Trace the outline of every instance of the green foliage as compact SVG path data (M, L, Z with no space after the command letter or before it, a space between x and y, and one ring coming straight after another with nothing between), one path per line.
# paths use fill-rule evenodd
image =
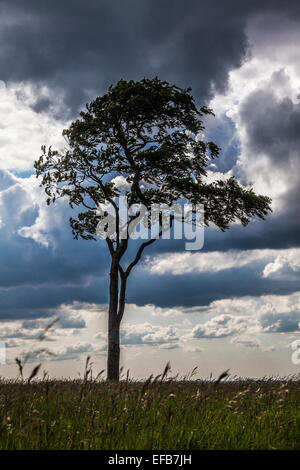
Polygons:
M197 381L185 381L171 382L158 380L141 383L130 381L123 381L118 384L99 382L86 379L82 381L42 381L29 384L13 382L0 382L0 450L43 449L93 449L124 450L128 449L171 450L214 449L300 449L299 439L300 425L300 401L299 382L291 380L272 381L268 380L213 384Z
M225 181L221 180L208 184L205 181L207 165L220 154L216 143L199 140L199 134L203 129L202 116L214 113L206 107L197 108L189 89L183 89L159 80L146 78L138 82L121 80L115 86L111 86L106 94L87 104L85 112L63 132L69 146L64 151L42 148L43 154L35 163L37 177L42 175L42 184L45 188L48 205L61 197L67 197L71 207L77 206L87 209L75 219L70 219L74 237L80 236L86 239L93 239L100 218L96 211L98 204L107 201L112 202L120 192L111 181L112 177L122 175L131 186L128 196L129 205L142 202L147 208L153 203L171 204L181 199L186 200L193 204L205 204L205 225L212 223L222 230L226 230L231 222L238 220L245 226L253 215L263 219L270 210L271 200L265 196L256 195L252 189L244 189L233 177Z

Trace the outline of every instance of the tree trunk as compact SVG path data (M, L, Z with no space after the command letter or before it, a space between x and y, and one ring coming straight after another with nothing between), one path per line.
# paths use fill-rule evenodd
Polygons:
M112 380L117 381L119 380L120 360L120 330L118 322L115 322L112 326L112 322L108 322L110 323L108 337L108 345L107 368L107 380Z
M107 368L107 380L119 381L120 347L120 323L118 317L118 265L117 261L113 258L111 265L110 278L109 301L108 324L108 345Z

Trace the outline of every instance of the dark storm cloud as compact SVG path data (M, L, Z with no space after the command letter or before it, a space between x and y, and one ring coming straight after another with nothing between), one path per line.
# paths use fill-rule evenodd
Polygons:
M144 76L158 75L181 86L191 86L198 99L205 102L214 90L225 91L228 71L242 63L247 52L247 41L244 30L247 19L255 13L274 10L289 14L299 14L300 7L297 1L285 2L281 0L249 1L228 0L228 2L191 0L187 3L177 0L162 1L117 0L111 1L97 0L62 0L58 2L41 2L37 0L0 0L0 38L1 42L0 59L1 79L11 81L27 81L45 83L64 92L69 105L75 110L89 99L104 91L110 83L122 78L140 79ZM38 103L38 109L48 108L48 101Z
M258 220L249 224L247 227L237 226L233 226L225 233L218 231L214 231L207 234L205 246L205 251L216 251L214 250L226 251L232 249L246 250L253 249L286 249L300 246L300 226L299 207L292 201L289 205L286 198L286 202L284 210L280 213L275 212L274 214L268 216L265 221ZM291 198L294 191L289 193ZM299 199L299 195L297 191L296 197Z
M229 229L225 232L215 229L205 228L204 235L204 245L201 252L237 250L266 249L286 249L300 246L300 213L299 215L300 196L297 187L286 194L285 201L285 206L282 212L271 214L264 220L253 220L245 227L238 225L231 225ZM161 240L151 246L147 249L147 255L153 255L180 252L185 249L186 240L174 240Z
M71 232L66 219L66 224L57 235L57 246L55 249L47 248L35 242L31 239L25 239L17 235L10 236L5 233L1 233L0 240L0 255L1 259L0 282L0 287L8 288L18 286L38 286L47 284L51 286L59 286L63 284L73 286L86 284L88 276L101 276L104 272L108 271L108 266L109 256L105 249L99 248L100 242L94 242L76 241L72 240ZM60 236L63 232L64 236Z
M0 277L0 288L7 288L19 286L39 286L43 285L58 286L65 284L70 286L85 285L89 276L100 276L108 270L109 253L101 248L102 244L99 239L95 242L87 243L83 240L73 240L68 218L75 213L66 204L62 207L47 207L47 214L50 223L44 229L55 243L45 246L30 238L25 238L18 233L21 227L29 228L42 216L42 210L38 203L26 206L28 192L18 183L21 181L8 172L0 170L0 200L1 206L0 245L0 258L1 262ZM60 211L61 218L59 225L55 223L56 210Z
M287 171L293 171L293 160L299 159L300 137L300 103L293 103L291 99L287 97L281 99L277 98L273 90L269 88L255 91L251 93L241 107L240 115L246 130L249 148L258 159L260 154L267 154L273 165L287 168ZM282 70L275 73L271 79L271 86L276 87L276 81L287 80Z
M58 228L48 226L49 233L55 240L55 248L47 248L31 239L19 236L17 232L19 227L33 224L38 214L34 208L21 213L20 219L12 218L12 227L4 225L0 233L0 257L1 261L0 280L0 319L24 319L45 318L56 314L56 310L62 303L66 304L75 301L101 303L106 303L108 299L108 287L109 255L104 242L73 240L68 222L70 211L67 205L63 215L63 224ZM143 269L136 268L128 282L128 302L143 305L149 303L161 306L189 306L206 305L215 300L233 296L260 295L268 293L285 294L299 290L299 284L295 281L262 279L261 274L265 266L262 262L242 268L222 271L218 273L196 273L177 276L167 274L162 276L149 274ZM246 249L269 246L278 239L278 231L273 233L269 222L263 222L259 225L254 223L247 228L233 227L225 234L219 231L206 232L204 251L216 250L221 251L232 248ZM184 241L172 240L160 240L145 251L145 255L153 256L159 252L165 253L171 250L178 251L184 250ZM135 256L137 242L131 241L129 251L122 264L126 266ZM2 181L3 187L10 186L11 181L3 176ZM280 240L281 246L288 247L283 234ZM14 199L20 200L21 195L14 191ZM284 229L284 224L278 220L278 229ZM12 205L9 212L14 213ZM295 237L300 233L295 230ZM267 238L265 229L269 231ZM294 223L300 223L295 218Z
M128 283L127 302L139 305L151 304L162 307L175 307L179 306L188 307L209 305L212 301L226 298L248 296L257 296L269 294L283 295L292 293L299 290L299 281L273 280L261 278L262 265L253 265L241 268L230 269L215 273L199 273L179 275L153 275L139 269L132 273ZM106 304L108 300L108 275L100 274L89 278L89 282L76 285L69 285L67 276L64 282L46 285L40 284L19 286L0 289L1 302L0 311L0 320L45 318L57 315L57 310L61 304L69 304L75 301L102 304Z
M291 312L289 313L279 314L275 314L269 313L265 314L260 317L260 322L261 326L265 332L272 333L285 333L290 332L299 331L300 317L300 312Z
M181 306L188 307L209 305L212 301L227 298L249 296L258 296L270 294L281 295L291 294L299 289L299 281L272 280L261 278L262 265L256 264L257 265L237 268L211 273L198 273L179 275L166 274L162 276L136 272L132 276L128 283L128 290L127 299L129 303L135 303L139 305L152 304L162 307L170 307Z
M76 300L80 302L95 303L107 303L108 297L108 281L107 276L103 277L99 276L88 284L83 284L76 286L71 286L66 283L62 283L59 285L50 285L22 286L12 287L8 289L0 289L1 300L0 313L0 320L5 320L24 319L29 320L39 318L48 318L57 315L57 308L62 304L70 304Z

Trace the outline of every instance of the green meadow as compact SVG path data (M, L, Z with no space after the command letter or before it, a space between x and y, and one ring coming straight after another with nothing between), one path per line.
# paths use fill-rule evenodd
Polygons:
M118 383L105 382L99 377L94 379L86 375L83 380L49 380L13 381L1 380L0 385L0 449L55 449L140 450L253 449L300 449L300 382L296 378L252 380L231 380L202 381L186 377L183 381L161 376L143 382L135 381L125 377Z

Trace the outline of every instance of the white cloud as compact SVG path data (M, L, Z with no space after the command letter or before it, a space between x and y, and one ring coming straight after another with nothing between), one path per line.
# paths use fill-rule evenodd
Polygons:
M107 311L106 306L83 302L72 302L74 303L60 305L55 311L52 316L35 318L26 320L4 321L0 322L0 339L5 341L14 338L19 338L25 340L36 340L55 319L59 320L46 332L46 338L52 341L62 342L79 334L92 336L89 327L90 323L94 324L95 321L103 320L103 313ZM101 333L101 340L106 338L105 333Z
M224 299L212 302L202 313L212 315L210 319L198 324L192 329L191 336L198 339L205 338L214 338L233 337L232 342L250 347L260 347L262 351L265 347L257 338L257 336L265 333L286 333L299 331L300 315L300 292L296 292L288 295L271 295L256 297L235 298L231 299Z
M147 322L142 324L131 324L125 323L121 328L121 340L122 344L156 344L158 345L163 344L167 344L177 342L179 339L178 333L176 328L172 326L168 326L166 327L158 325L154 325Z
M245 334L246 335L236 336L231 339L231 343L240 346L250 349L260 350L263 353L275 351L275 347L273 345L269 346L265 346L261 341L260 339L253 335Z
M129 184L124 176L120 175L117 176L111 180L111 183L113 183L117 189L121 191L122 192L130 191L131 187L131 184Z
M32 238L35 242L47 247L55 247L57 243L57 236L58 232L61 232L66 220L68 220L67 214L68 208L66 201L61 199L56 202L55 206L47 206L45 199L44 189L39 187L39 183L35 176L30 176L32 177L21 180L21 184L27 193L33 199L32 208L34 204L38 212L33 224L26 226L19 227L18 234L25 238Z
M277 256L274 261L266 265L263 271L263 277L267 278L280 279L290 279L299 278L300 270L300 251L297 249L292 249L290 250L286 250L286 254Z
M195 353L201 353L205 351L205 349L197 346L195 346L184 344L183 347L184 350L188 352Z
M257 349L261 347L261 343L257 338L247 335L243 335L235 337L230 341L235 344L244 346L244 347Z
M11 169L21 171L32 169L34 160L38 158L41 153L41 145L52 145L59 148L66 144L61 135L63 128L67 127L68 123L57 118L55 111L58 111L62 104L59 97L51 93L51 91L45 87L39 87L23 83L6 86L4 82L0 81L0 146L1 152L0 169ZM37 113L33 108L37 101L43 98L47 98L53 103L48 112Z
M52 360L58 360L60 361L73 359L83 355L87 356L88 355L93 354L93 355L101 353L105 351L106 347L105 345L97 345L87 342L81 342L73 344L62 346L56 350L55 356L52 357Z
M63 237L63 228L68 221L68 206L64 200L58 200L55 205L47 206L44 189L39 186L39 180L33 175L27 178L16 177L10 172L6 170L0 170L0 207L1 229L6 230L9 235L13 234L17 234L25 238L32 238L35 242L47 247L55 247L57 243L58 234Z
M128 303L126 306L126 312L130 311L131 313L136 314L140 316L141 314L150 315L154 317L167 317L182 316L184 312L184 309L180 308L169 307L159 307L155 305L151 304L146 304L142 306L139 306L135 304Z
M269 269L267 266L275 261L280 256L291 260L292 266L298 269L300 262L300 249L292 249L280 250L264 249L262 250L230 250L226 252L217 251L213 252L198 252L194 253L188 252L161 255L154 258L146 258L146 263L145 267L152 273L162 275L166 273L170 273L174 275L180 275L193 272L197 273L208 272L218 272L227 269L237 268L251 264L265 261L267 264L263 272L263 277L268 277Z
M192 337L197 339L204 338L220 338L242 333L246 330L248 326L247 322L247 318L226 314L222 314L211 319L201 324L195 326L192 331Z
M182 309L176 308L163 308L151 305L147 305L151 308L152 312L152 316L156 316L171 317L182 315L183 313Z
M217 300L212 302L207 308L205 312L214 315L218 315L224 313L228 314L258 316L268 313L288 313L296 311L300 311L300 291L298 291L288 295L270 295L254 296Z
M22 339L35 340L39 335L43 331L39 327L33 328L29 330L22 327L22 322L20 321L6 322L2 321L0 328L0 336L1 340L6 341L10 339L14 339L18 338Z

